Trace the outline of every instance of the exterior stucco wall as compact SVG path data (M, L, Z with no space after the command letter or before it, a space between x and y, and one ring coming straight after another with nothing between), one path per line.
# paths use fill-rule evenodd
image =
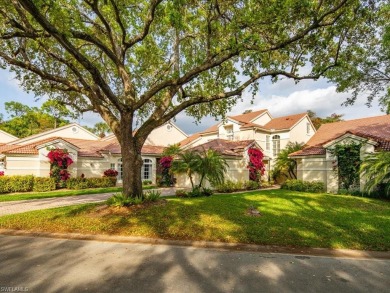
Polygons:
M149 135L146 141L146 144L151 145L166 146L175 144L187 138L187 136L170 123L167 123L153 130Z
M37 155L24 156L20 156L14 155L16 156L7 156L4 171L5 175L11 176L14 175L29 175L40 176L39 168L40 164L39 156ZM49 175L48 173L47 176Z
M337 176L333 169L333 159L328 158L328 159L324 156L308 156L301 159L297 159L297 179L307 181L318 181L323 182L326 187L326 191L331 193L335 193L338 189L338 185Z
M10 134L9 134L6 132L0 130L0 144L3 143L8 143L17 139L17 138Z
M49 133L43 133L40 135L25 138L17 141L17 144L26 145L34 142L43 140L49 138L56 137L71 138L89 140L95 140L99 139L97 137L78 125L70 124L68 128L68 126Z
M310 122L308 117L305 117L305 119L303 119L291 129L290 134L291 139L289 139L293 142L297 142L301 143L301 142L305 143L314 135L316 131ZM307 127L309 124L309 132L307 132Z
M244 158L238 158L236 159L227 159L228 166L228 170L225 174L225 180L229 180L234 182L241 181L245 181L249 180L249 171L246 167L246 163ZM186 174L175 174L176 182L176 187L191 188L191 184L189 178ZM199 176L195 175L193 177L194 184L199 184ZM210 183L206 180L203 185L206 187L210 187Z
M263 125L262 126L266 124L270 121L272 120L272 119L269 113L267 112L265 112L265 113L256 119L251 122L259 125Z

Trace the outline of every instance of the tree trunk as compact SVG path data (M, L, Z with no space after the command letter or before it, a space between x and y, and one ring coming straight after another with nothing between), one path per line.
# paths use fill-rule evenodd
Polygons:
M121 146L122 162L122 170L123 194L126 198L129 197L143 196L142 187L141 170L143 163L141 155L142 146L144 142L144 139L136 138L133 136L132 129L132 117L122 117L120 127L121 131L120 135L117 135L119 142Z

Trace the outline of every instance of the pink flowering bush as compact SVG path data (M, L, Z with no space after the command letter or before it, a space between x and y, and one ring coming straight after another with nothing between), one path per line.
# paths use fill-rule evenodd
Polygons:
M64 187L65 185L65 181L69 179L70 178L70 174L67 169L73 162L72 158L68 154L67 150L56 148L58 149L51 149L47 156L50 162L50 177L54 178L56 182L56 186L59 188L60 187Z
M170 172L171 164L172 166L173 157L169 156L165 156L160 159L159 164L161 168L161 178L160 185L165 186L171 186L173 183L173 178Z
M248 151L249 161L247 168L249 169L249 172L250 180L255 181L259 181L260 178L263 174L264 176L265 168L263 161L264 156L262 152L258 149L254 148L250 148Z
M108 169L104 171L103 176L104 177L117 177L118 175L118 171L117 171L113 169Z
M0 171L0 176L4 176L4 171Z

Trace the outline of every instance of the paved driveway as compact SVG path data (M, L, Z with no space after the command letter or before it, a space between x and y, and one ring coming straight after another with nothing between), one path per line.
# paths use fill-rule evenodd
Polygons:
M4 202L0 202L0 216L11 214L21 213L29 211L45 209L66 206L89 203L101 202L114 195L115 193L109 193L87 195L83 195L64 197L41 199L26 200L20 201ZM162 188L157 190L159 190L163 196L175 195L175 188Z
M4 288L22 288L32 292L165 292L173 293L178 292L299 292L371 292L389 292L390 284L390 260L366 259L355 259L267 253L229 251L212 249L163 245L137 244L55 239L35 237L0 235L0 289L4 292Z

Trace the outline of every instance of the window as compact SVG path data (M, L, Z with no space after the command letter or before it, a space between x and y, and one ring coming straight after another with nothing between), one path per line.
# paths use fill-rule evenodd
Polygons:
M119 159L118 162L118 171L117 169L118 173L118 180L122 180L123 168L122 163L122 159Z
M274 135L273 137L272 135L273 151L273 156L275 157L279 154L280 150L280 136L278 135Z
M266 135L266 150L270 150L270 135Z
M310 123L307 123L307 134L310 134L311 130L311 126Z
M151 180L152 178L152 160L150 159L144 159L142 168L141 173L142 180Z
M115 163L111 163L110 165L110 169L115 170Z
M225 126L226 136L228 140L233 140L234 137L233 126L231 125L227 126Z

